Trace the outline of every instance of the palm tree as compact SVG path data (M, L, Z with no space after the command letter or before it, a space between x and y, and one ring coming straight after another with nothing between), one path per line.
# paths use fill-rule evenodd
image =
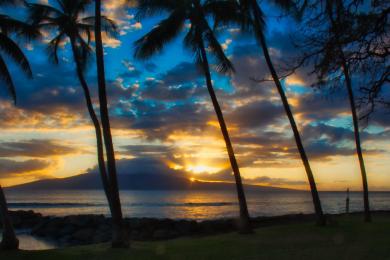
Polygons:
M118 212L121 211L120 204L115 203L115 191L112 189L111 178L107 173L106 165L104 155L103 141L101 128L99 120L94 110L89 88L84 76L84 72L88 64L91 53L90 41L95 27L95 17L91 16L82 18L81 16L85 14L86 8L93 2L90 0L56 0L59 9L53 6L40 4L29 4L30 10L30 20L37 26L42 29L48 29L56 32L55 36L49 43L48 49L49 55L55 63L59 63L58 54L58 47L66 43L66 40L69 39L76 67L76 72L83 90L89 114L94 125L97 143L97 150L98 164L103 185L113 219L114 223ZM116 37L117 31L115 23L111 20L104 16L99 19L101 19L105 33ZM118 228L113 222L113 244L116 244Z
M101 0L95 0L95 24L94 24L96 48L97 72L99 93L100 109L100 114L103 132L103 136L106 150L107 164L109 179L111 194L111 200L113 209L112 214L113 234L112 247L123 248L129 247L129 243L127 231L124 227L123 218L119 193L115 155L114 145L113 144L110 123L107 98L104 59L104 52L102 38L102 28L104 24L101 13Z
M371 222L371 216L369 203L368 184L367 177L361 144L359 129L359 120L356 107L349 65L340 39L342 34L344 25L342 19L346 12L343 2L339 0L326 0L326 13L330 22L331 29L330 27L331 34L330 41L330 46L336 47L332 51L337 53L332 55L334 57L336 56L339 61L337 61L341 66L348 94L353 122L355 142L360 167L363 186L363 193L365 217L365 222Z
M19 245L19 241L16 236L9 213L5 196L2 188L0 184L0 218L2 222L3 226L3 238L0 244L0 249L5 250L14 250L18 249Z
M302 141L299 131L286 95L275 68L270 55L264 31L265 27L264 15L261 8L256 0L239 0L238 2L234 0L211 0L217 8L213 8L214 15L219 23L226 23L233 22L241 24L243 30L247 30L253 32L263 52L264 57L271 74L273 80L280 95L282 102L293 132L297 147L304 165L310 186L314 206L318 225L326 225L326 220L322 208L314 177ZM287 0L273 2L280 5L285 8L289 8L293 5L293 1Z
M10 37L11 34L16 34L20 37L21 36L30 39L37 37L39 34L34 28L23 22L14 19L4 14L0 14L0 83L3 83L8 90L15 104L16 104L16 90L8 67L4 59L4 55L11 59L28 77L32 78L32 71L29 62L21 49ZM0 246L1 249L6 250L16 250L19 246L19 242L16 236L9 214L5 195L0 184L0 218L3 224L3 237ZM7 4L14 4L16 1L6 0L0 1L0 5Z
M88 17L80 18L85 12L86 7L92 2L89 0L78 0L70 1L58 0L57 2L59 9L51 5L37 4L29 4L29 12L30 20L34 26L43 30L48 30L55 33L49 43L47 48L48 54L52 61L57 64L59 63L58 52L59 46L64 46L69 39L74 61L76 65L76 72L84 93L86 103L90 117L94 125L97 144L97 151L98 165L103 185L110 209L112 210L109 186L104 156L103 142L100 123L94 109L89 87L84 76L84 71L86 70L91 53L90 41L94 26L94 17ZM108 33L116 34L116 27L112 20L104 17L105 27Z
M225 142L231 165L235 179L240 209L240 222L239 229L240 233L251 233L252 229L243 186L238 164L234 152L227 128L212 82L209 63L206 48L217 62L217 70L223 73L233 72L234 68L228 58L226 57L222 48L209 25L206 17L209 7L204 3L199 0L183 0L179 1L171 0L140 0L138 3L138 16L153 15L165 11L169 13L169 17L163 20L148 33L135 42L135 57L139 59L146 59L162 50L165 44L177 37L184 27L186 22L190 21L190 26L184 38L184 45L193 51L195 55L196 62L203 71L207 84L207 88L211 98L214 109L216 113Z

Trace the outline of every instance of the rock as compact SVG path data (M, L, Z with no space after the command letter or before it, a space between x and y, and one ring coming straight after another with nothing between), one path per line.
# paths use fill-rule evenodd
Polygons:
M180 235L184 235L186 236L197 231L198 227L198 225L196 221L192 221L180 220L174 224L174 228Z
M74 233L73 232L72 239L78 241L80 241L82 244L89 243L87 242L91 243L95 234L95 230L90 228L85 228L79 230Z
M60 229L58 233L59 233L60 236L64 236L69 235L75 232L76 228L76 227L70 224L67 225Z

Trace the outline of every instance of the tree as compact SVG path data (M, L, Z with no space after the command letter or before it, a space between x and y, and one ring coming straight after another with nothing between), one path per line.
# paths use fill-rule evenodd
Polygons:
M361 143L359 125L359 118L356 103L353 82L353 66L362 68L362 60L358 61L359 57L363 57L356 50L357 42L361 33L365 31L365 28L360 26L358 21L359 3L354 0L348 1L334 0L316 1L316 7L310 8L310 14L308 20L312 26L310 30L306 30L304 42L301 47L306 50L302 56L300 64L311 63L314 68L313 72L317 75L317 83L313 84L320 87L327 86L340 86L345 85L348 95L352 118L354 135L356 150L358 157L363 187L363 195L365 218L366 223L371 221L367 175L366 171ZM359 77L366 77L364 71ZM316 15L311 14L316 11Z
M348 93L349 100L351 108L352 117L353 121L354 133L357 155L358 153L359 164L361 172L363 187L364 208L365 214L365 222L371 222L371 216L369 204L368 184L367 177L361 144L359 128L359 123L353 90L352 81L350 73L350 69L345 55L341 41L341 35L343 24L343 17L346 11L344 7L343 2L339 0L334 1L332 0L326 0L326 12L330 21L330 25L331 35L330 39L334 44L336 55L336 60L338 57L345 80L345 83Z
M112 212L113 234L112 246L116 248L124 248L129 247L129 243L127 231L124 227L123 218L119 193L114 146L113 144L109 117L106 87L104 60L104 54L102 38L102 28L104 25L101 13L101 0L95 0L95 26L94 28L95 32L96 52L95 50L97 65L97 71L99 94L101 123L102 123L103 136L106 150L107 166L111 193L111 199L113 211Z
M16 92L14 83L10 72L4 58L6 56L12 60L28 77L32 78L32 71L28 60L18 45L10 37L11 34L18 34L18 36L26 38L28 40L39 36L38 32L32 27L25 23L0 13L0 83L7 88L15 104L16 104ZM19 246L19 242L16 236L9 214L6 199L2 188L0 185L0 215L3 225L3 237L0 248L4 250L16 250ZM12 4L16 3L15 1L7 0L0 1L0 5L7 4Z
M51 32L52 38L48 44L48 54L52 61L57 64L59 63L58 50L60 46L64 46L69 39L78 78L83 90L88 111L94 126L97 145L97 153L98 165L102 182L111 212L113 209L112 207L109 183L104 156L103 142L100 123L94 109L89 87L85 79L84 73L90 60L92 51L90 46L90 42L94 29L94 16L84 17L87 6L93 1L89 0L75 0L71 1L63 0L57 0L58 9L54 6L41 4L29 4L29 20L33 25L42 30L47 30ZM116 37L117 29L115 23L106 17L101 17L104 24L105 32Z
M234 152L224 117L215 92L213 87L207 51L215 58L217 65L216 67L219 72L226 73L234 71L233 65L225 55L223 50L208 22L206 17L210 8L207 3L202 2L199 0L184 0L180 1L168 0L140 0L138 4L138 17L143 17L147 15L154 15L163 12L169 12L168 18L163 20L148 33L135 42L135 57L139 59L146 59L162 50L165 45L179 35L181 31L185 28L185 23L189 20L190 26L184 38L184 45L194 53L196 63L201 69L204 74L206 80L207 88L211 98L225 142L231 165L235 179L240 209L240 222L239 229L240 233L251 233L252 229L243 186L238 164Z
M3 238L0 244L0 249L3 250L14 250L18 249L19 245L19 241L16 236L15 232L9 213L6 200L5 195L1 186L0 187L0 218L3 225Z
M214 16L216 16L219 23L239 23L244 31L248 31L253 33L261 48L267 65L273 80L281 98L284 108L291 126L300 156L304 165L310 186L312 198L317 218L317 223L324 226L326 222L313 173L295 120L286 95L277 72L275 68L269 51L265 34L265 18L261 8L256 0L239 0L238 3L233 0L214 0L216 6L223 6L227 8L214 8ZM277 4L286 9L294 8L295 4L289 0L284 0L282 1L273 1Z

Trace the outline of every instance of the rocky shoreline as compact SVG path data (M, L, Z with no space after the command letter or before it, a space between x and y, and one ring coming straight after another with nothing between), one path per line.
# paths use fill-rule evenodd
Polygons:
M85 245L110 241L111 237L111 219L101 215L77 215L61 217L42 216L41 214L31 211L11 211L12 220L16 229L30 230L31 235L52 241L61 247L79 245ZM225 219L207 220L199 222L190 220L156 219L152 218L127 218L125 221L125 227L129 230L130 238L137 241L147 241L171 239L180 237L201 236L231 232L236 230L237 223L235 219ZM312 214L297 214L293 215L288 215L272 217L258 217L252 218L253 226L256 227L315 221L315 216ZM376 214L385 214L390 216L390 211L377 211ZM334 214L329 216L331 220Z

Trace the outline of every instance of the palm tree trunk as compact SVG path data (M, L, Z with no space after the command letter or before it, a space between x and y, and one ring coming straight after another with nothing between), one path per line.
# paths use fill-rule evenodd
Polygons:
M0 216L2 221L3 227L3 236L2 240L0 244L0 249L3 250L17 250L19 246L19 241L16 236L9 213L5 196L2 188L0 185Z
M253 6L255 22L256 29L260 44L262 48L265 59L268 66L273 79L279 93L286 113L289 120L300 155L305 168L308 179L310 185L312 198L317 218L317 225L326 225L326 219L323 213L321 203L313 174L301 139L300 134L293 115L286 96L283 87L281 83L274 67L269 53L267 44L259 22L261 18L261 11L256 1L253 1Z
M90 93L88 85L84 77L81 64L77 54L76 44L74 39L72 37L70 40L74 58L76 65L77 74L84 93L86 103L90 117L94 125L96 137L97 147L97 151L98 165L101 178L106 197L107 197L108 204L111 212L113 211L112 204L110 196L110 192L109 183L105 162L104 155L103 143L101 130L100 123L93 107Z
M343 72L345 76L346 84L347 89L351 108L353 122L354 128L354 135L355 139L356 149L358 156L361 173L363 185L364 210L365 214L365 222L371 222L371 216L369 203L368 184L367 177L364 160L362 151L361 144L359 129L359 122L357 114L352 85L351 79L349 73L349 68L343 56L342 58L343 60Z
M250 222L250 218L247 206L246 198L238 165L225 121L216 95L212 83L211 76L207 56L203 42L201 42L200 45L202 59L202 63L203 69L206 79L208 91L210 95L214 108L218 118L219 123L225 142L231 165L234 174L237 192L240 210L240 214L239 233L246 234L253 233L252 227Z
M99 93L100 108L100 112L104 141L106 150L107 162L111 194L112 204L113 209L112 214L113 234L112 243L112 247L119 248L124 248L129 247L129 243L127 231L124 227L118 184L116 166L115 155L110 125L107 98L105 76L104 59L104 55L101 31L101 0L95 0L95 29L96 51L97 69Z

